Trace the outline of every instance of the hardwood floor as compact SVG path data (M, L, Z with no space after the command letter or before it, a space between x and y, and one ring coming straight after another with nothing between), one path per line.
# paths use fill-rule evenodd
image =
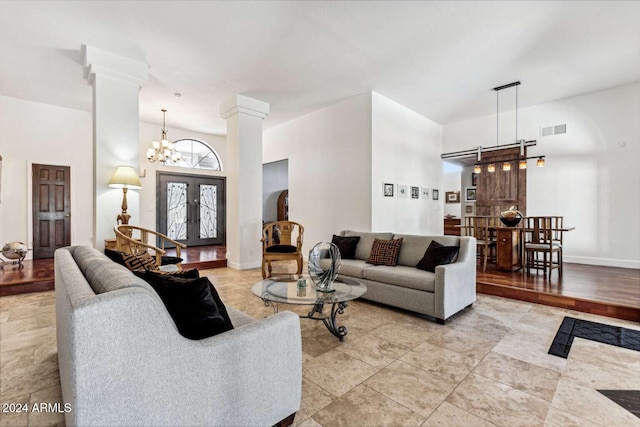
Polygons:
M640 322L640 270L565 263L563 267L563 276L560 280L555 270L550 281L540 272L527 275L521 271L513 272L499 271L489 265L484 273L479 269L477 273L477 292L482 293L596 314Z
M521 272L498 271L490 264L484 273L479 269L477 275L477 292L481 293L612 317L640 322L640 270L596 266L565 263L562 280L554 273L550 281L546 279L542 273L527 275ZM0 296L41 291L54 289L54 276L53 259L26 261L22 270L9 266L0 271ZM182 251L183 267L203 269L226 266L226 246L221 245L188 248Z

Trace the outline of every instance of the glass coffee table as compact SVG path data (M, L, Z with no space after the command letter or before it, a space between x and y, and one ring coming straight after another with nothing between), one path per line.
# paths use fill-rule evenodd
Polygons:
M334 291L330 292L317 291L315 286L310 279L306 278L307 283L306 287L298 288L297 283L298 275L292 275L284 277L274 277L260 281L252 286L252 293L264 301L265 305L273 307L274 313L278 313L278 304L307 305L313 306L306 316L299 317L323 321L328 330L341 341L347 333L347 328L343 326L337 326L336 321L337 314L343 314L348 302L360 297L366 293L367 289L365 285L353 279L347 278L340 278L333 283ZM331 304L330 313L323 313L324 306Z

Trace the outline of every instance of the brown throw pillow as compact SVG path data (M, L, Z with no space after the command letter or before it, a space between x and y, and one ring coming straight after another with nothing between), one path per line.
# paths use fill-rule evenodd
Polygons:
M374 239L374 241L369 257L366 262L375 265L396 266L403 238L398 238L400 239L386 240Z
M122 258L125 266L131 271L138 270L156 270L157 266L154 258L147 252L143 252L137 255L131 254L123 254Z

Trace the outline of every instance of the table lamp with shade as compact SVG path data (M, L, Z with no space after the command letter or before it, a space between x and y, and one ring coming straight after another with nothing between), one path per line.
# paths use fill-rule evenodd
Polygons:
M136 189L141 189L141 184L137 172L132 166L119 166L109 182L109 187L116 188L122 188L123 192L122 209L122 213L118 215L117 220L118 224L128 224L129 220L131 216L127 214L128 205L127 204L127 192L129 188Z

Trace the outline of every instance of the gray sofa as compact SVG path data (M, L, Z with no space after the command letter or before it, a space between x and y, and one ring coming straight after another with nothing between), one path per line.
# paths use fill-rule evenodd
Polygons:
M365 284L369 290L362 298L382 303L435 317L437 322L444 324L445 320L476 301L476 245L474 237L440 236L422 236L385 233L361 232L346 230L341 232L339 236L360 236L354 259L343 259L339 275L354 278ZM433 239L444 246L459 246L460 250L456 261L450 264L437 266L434 273L415 268ZM366 264L375 238L385 240L404 238L396 267Z
M55 252L55 270L58 356L63 399L73 409L65 415L67 426L261 426L274 425L299 410L301 399L301 338L299 318L292 312L283 312L258 321L232 308L226 307L235 329L203 340L193 341L181 336L158 295L147 283L93 248L79 246L60 249Z

